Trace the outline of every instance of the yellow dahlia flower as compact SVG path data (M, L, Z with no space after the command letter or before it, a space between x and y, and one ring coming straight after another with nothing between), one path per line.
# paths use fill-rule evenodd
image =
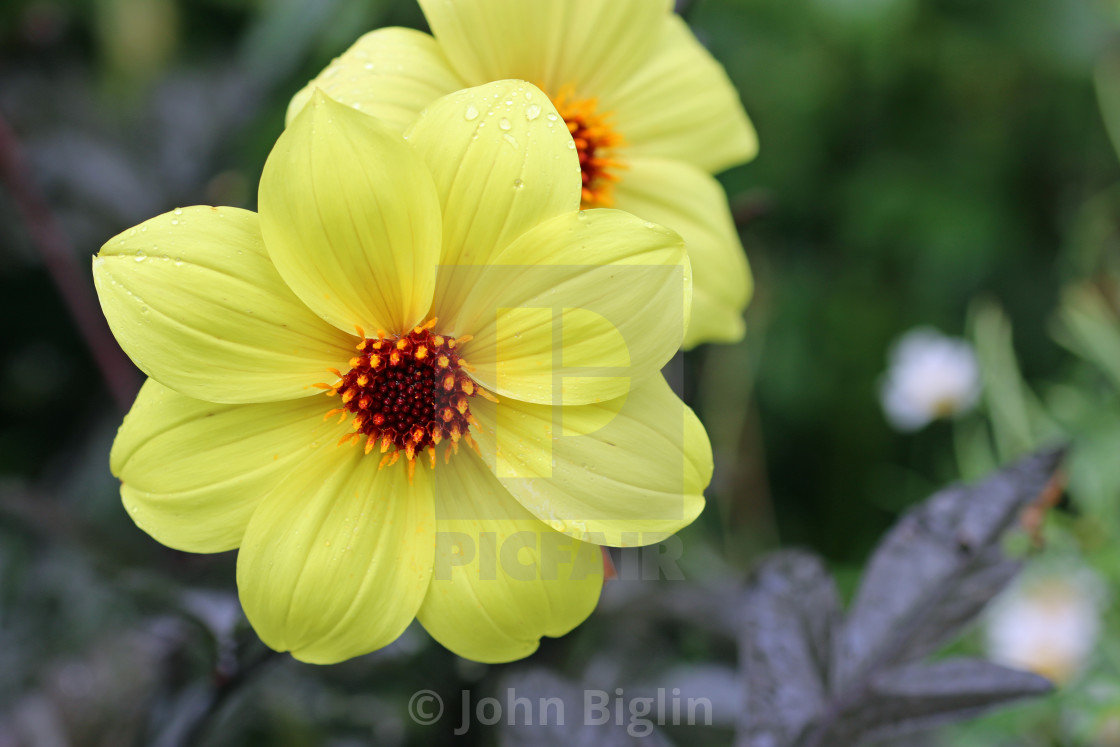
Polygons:
M561 636L583 620L596 604L603 578L600 544L640 544L664 538L697 516L712 467L707 435L659 374L683 335L689 270L678 235L617 210L581 210L578 159L549 99L526 82L504 81L455 93L432 104L406 136L319 93L277 141L261 177L258 213L227 207L194 206L156 217L110 240L93 260L95 282L105 315L122 346L149 378L120 430L110 457L125 505L138 525L163 544L195 553L239 549L237 579L244 612L265 643L311 663L335 662L386 646L416 617L435 639L459 655L486 662L513 660L535 651L541 635Z
M672 0L419 0L435 36L404 28L385 28L366 34L292 99L287 117L294 118L316 88L403 131L430 102L454 90L512 77L535 83L550 96L570 130L581 161L584 207L616 207L675 230L687 241L694 275L694 310L684 346L707 342L734 342L744 335L743 313L752 292L751 274L722 189L710 175L752 159L756 153L758 139L724 70L697 41L685 23L671 11Z

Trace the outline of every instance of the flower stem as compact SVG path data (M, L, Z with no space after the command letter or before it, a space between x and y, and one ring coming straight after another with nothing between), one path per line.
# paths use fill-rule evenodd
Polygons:
M0 180L8 190L27 227L32 242L38 251L53 283L61 296L117 406L123 411L129 408L139 388L139 380L131 363L115 342L101 312L87 277L83 276L67 239L54 217L44 197L32 180L15 134L0 113Z

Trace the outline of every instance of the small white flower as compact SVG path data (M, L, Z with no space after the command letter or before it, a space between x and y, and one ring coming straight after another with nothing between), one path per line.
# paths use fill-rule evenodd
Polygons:
M971 409L977 402L980 391L979 365L971 345L963 339L944 336L933 328L924 327L910 330L892 346L889 356L889 368L880 388L880 399L887 419L898 431L917 431L933 420L955 416Z
M1059 574L1054 572L1022 581L999 598L988 615L986 633L988 654L992 660L1011 667L1033 671L1059 683L1067 681L1081 669L1096 645L1101 623L1101 591L1099 579L1087 569L1081 568Z

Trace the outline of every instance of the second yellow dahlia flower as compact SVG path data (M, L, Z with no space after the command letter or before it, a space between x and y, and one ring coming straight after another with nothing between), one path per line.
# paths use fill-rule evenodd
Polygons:
M672 12L672 0L419 0L435 36L404 28L385 28L366 34L292 99L287 116L293 120L316 88L403 131L429 103L454 90L512 77L534 83L548 93L570 131L582 169L582 200L585 207L616 207L677 231L687 242L694 274L693 315L684 344L737 341L744 333L743 313L752 292L751 274L722 189L710 175L753 158L758 148L755 133L724 70L698 42L684 22Z

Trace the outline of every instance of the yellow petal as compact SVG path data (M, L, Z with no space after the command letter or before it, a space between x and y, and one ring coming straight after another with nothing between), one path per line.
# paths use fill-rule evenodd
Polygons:
M465 87L462 81L451 68L439 46L431 36L415 30L402 28L382 28L364 35L293 97L286 114L289 125L310 99L315 89L320 88L333 99L378 118L394 129L402 132L429 103L442 96Z
M425 16L453 67L470 86L502 78L518 78L537 84L554 96L562 86L573 85L581 97L592 96L629 78L650 53L661 23L671 9L671 0L457 0L419 0Z
M249 522L238 557L237 578L241 603L252 626L267 645L309 663L334 663L381 648L395 640L411 622L425 594L432 571L435 526L432 490L427 471L418 469L410 485L403 462L379 471L379 459L357 447L327 446L284 479L257 508Z
M744 332L743 311L749 300L753 286L750 270L722 188L710 175L689 164L668 159L642 158L630 162L624 179L616 185L615 202L618 208L663 225L679 233L686 242L693 273L693 312L684 345L689 349L702 342L734 342L742 338Z
M684 22L677 15L664 18L657 49L651 58L618 89L602 96L601 109L614 111L614 124L627 142L625 154L635 156L655 156L680 159L713 173L746 162L756 155L758 147L756 134L744 110L738 94L724 70L698 42Z
M353 338L331 327L309 310L284 283L264 250L256 214L235 208L195 206L158 216L108 241L93 262L93 276L104 313L118 342L140 369L159 382L189 396L214 402L245 403L297 398L320 392L310 385L323 380L327 368L349 359Z
M343 426L324 422L325 398L242 405L215 404L185 397L150 379L144 385L118 433L109 459L113 474L120 479L123 503L138 526L164 545L188 552L221 552L237 547L256 504L290 471L313 452L317 443L335 444Z
M614 546L635 546L656 543L692 522L704 507L703 491L709 483L713 472L712 452L706 432L692 411L674 394L660 374L635 387L627 396L607 403L557 408L504 399L497 404L479 400L470 405L481 426L476 435L484 459L507 489L530 512L555 529L585 541Z
M677 234L620 211L599 209L567 214L546 222L521 237L485 268L471 268L459 280L472 291L457 316L449 316L449 326L475 336L463 349L464 356L476 369L472 375L486 388L522 400L544 404L580 404L618 397L630 389L630 381L653 375L670 359L682 341L691 294L691 276L683 243ZM562 392L553 391L551 384L555 376L562 376Z
M448 464L437 467L434 478L438 520L437 527L435 567L429 589L418 614L419 621L438 642L459 656L486 663L507 662L527 656L537 649L541 636L562 636L587 618L597 602L603 582L602 557L599 548L558 534L534 518L512 498L473 452L461 452Z
M284 280L311 309L342 330L353 331L355 325L398 333L416 324L430 307L440 246L440 212L430 175L411 148L389 127L317 92L290 127L280 136L265 165L259 192L261 229L268 252Z
M433 314L446 320L470 293L470 288L454 281L454 272L444 270L453 265L485 265L527 230L552 217L578 209L581 186L579 161L570 135L549 99L533 86L520 81L501 81L454 93L434 103L412 128L407 137L432 172L443 210L443 245L441 268Z

